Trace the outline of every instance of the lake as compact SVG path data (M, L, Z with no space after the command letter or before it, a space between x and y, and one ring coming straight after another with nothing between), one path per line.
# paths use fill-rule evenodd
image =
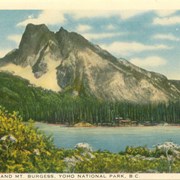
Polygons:
M150 148L159 143L163 143L167 141L172 141L177 144L180 144L180 126L169 126L135 127L96 127L92 128L65 127L61 127L57 125L48 124L44 123L36 123L36 125L40 130L44 131L48 135L53 135L55 145L61 148L74 148L75 145L80 142L89 143L94 150L102 149L100 150L108 150L112 152L117 152L125 150L126 146L146 146Z

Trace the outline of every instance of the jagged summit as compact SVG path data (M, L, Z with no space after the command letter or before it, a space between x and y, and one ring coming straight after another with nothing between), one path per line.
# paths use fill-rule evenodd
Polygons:
M86 48L90 47L88 48L92 48L94 47L89 41L79 34L74 32L69 32L62 27L61 27L59 31L55 33L56 39L58 40L59 44L64 46L68 46L72 48L82 48L82 49Z
M175 100L180 97L180 91L175 84L171 82L164 76L140 68L123 59L118 59L105 50L101 49L98 45L94 45L82 36L74 32L69 32L62 27L55 33L49 30L47 26L43 24L39 25L28 24L22 37L19 48L6 55L4 58L0 59L0 71L11 71L13 73L29 80L32 84L63 93L70 93L74 96L82 95L89 96L94 96L100 99L114 101L129 101L138 103L155 102L165 102L170 99Z
M44 24L35 25L31 23L30 23L28 24L27 25L25 31L25 32L29 30L31 31L36 30L38 30L49 31L48 27Z
M67 32L68 34L68 31L61 26L58 32L60 33L61 32Z

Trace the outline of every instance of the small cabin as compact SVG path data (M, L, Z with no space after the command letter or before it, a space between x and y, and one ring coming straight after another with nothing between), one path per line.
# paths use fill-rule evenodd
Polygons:
M130 125L132 125L132 121L130 120L120 120L119 123L119 125L125 126Z
M115 118L115 121L118 126L130 126L137 125L137 121L133 121L129 119L124 119L121 117L117 117L119 118Z
M146 121L142 124L145 126L151 126L153 124L149 121Z

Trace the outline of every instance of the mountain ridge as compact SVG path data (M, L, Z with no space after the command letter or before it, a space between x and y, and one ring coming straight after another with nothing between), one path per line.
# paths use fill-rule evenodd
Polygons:
M47 26L43 24L39 25L28 24L22 37L19 48L6 55L5 57L0 59L0 71L14 71L14 74L29 80L32 84L63 93L70 93L74 96L82 95L93 96L103 100L116 101L125 101L141 103L152 102L166 102L170 100L178 100L180 96L180 90L178 86L170 81L163 75L153 72L147 71L134 65L123 59L118 59L105 50L101 49L98 45L94 45L82 36L74 32L69 32L61 27L59 31L55 33L49 30Z

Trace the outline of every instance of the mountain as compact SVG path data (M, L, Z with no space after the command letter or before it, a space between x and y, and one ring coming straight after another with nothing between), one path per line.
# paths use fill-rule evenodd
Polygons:
M180 80L170 80L171 83L175 85L179 90L180 88Z
M105 50L101 49L98 45L93 44L80 35L74 32L69 32L62 28L56 33L50 31L45 24L38 25L28 24L23 35L18 49L13 50L4 57L0 59L0 71L8 71L14 74L29 80L31 84L62 93L68 93L74 96L79 96L83 95L97 98L101 100L118 101L124 101L140 103L155 102L166 102L170 100L174 101L179 99L180 95L180 90L179 86L162 75L154 72L150 72L140 68L123 59L118 59Z

